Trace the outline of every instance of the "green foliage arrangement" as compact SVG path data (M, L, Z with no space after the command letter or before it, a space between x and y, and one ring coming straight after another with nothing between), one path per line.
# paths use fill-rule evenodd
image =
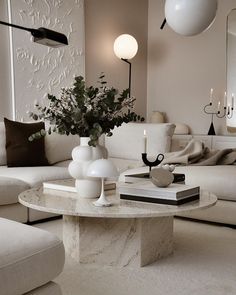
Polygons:
M102 73L98 82L100 87L86 87L84 79L81 75L76 77L72 88L62 88L61 96L58 99L55 95L48 94L47 98L49 102L48 106L41 106L37 103L35 106L38 112L39 113L29 112L30 117L36 120L41 120L49 122L50 126L48 133L55 132L68 135L70 134L82 137L90 137L89 145L96 146L99 138L102 134L106 134L108 136L112 136L112 131L115 126L120 126L123 122L127 123L131 121L144 121L144 119L133 111L134 103L136 99L132 97L130 99L128 89L124 90L119 94L117 89L107 87L107 82L103 80L106 77ZM28 140L34 140L34 139L44 135L43 131L32 135Z

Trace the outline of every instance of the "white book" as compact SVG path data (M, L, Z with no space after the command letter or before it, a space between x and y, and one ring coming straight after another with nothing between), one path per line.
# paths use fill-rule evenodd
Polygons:
M43 189L48 191L49 193L49 190L55 190L68 192L72 192L76 193L77 191L75 185L75 179L64 179L62 180L58 180L48 181L43 183ZM107 190L112 190L116 188L116 182L112 181L105 181L105 185L104 189Z
M143 197L163 199L174 200L178 200L189 197L199 195L200 193L200 187L198 186L192 186L183 184L173 183L167 187L163 188L155 186L151 181L145 181L141 182L141 181L137 183L120 183L118 184L118 188L119 194L124 195L139 196Z

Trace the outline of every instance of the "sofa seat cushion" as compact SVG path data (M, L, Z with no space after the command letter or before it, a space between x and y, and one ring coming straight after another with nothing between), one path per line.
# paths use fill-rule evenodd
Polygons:
M1 238L0 257L0 278L1 294L7 295L14 294L23 294L47 283L56 277L63 269L65 258L64 247L62 241L54 235L50 233L34 227L26 225L6 219L0 218L0 234Z
M207 190L215 194L219 198L217 199L236 201L236 165L218 165L214 166L182 166L176 167L175 172L184 173L185 175L185 183L191 185L199 185L201 189Z
M0 166L0 176L16 178L24 182L30 186L31 187L37 186L41 184L42 182L50 180L62 179L66 178L70 178L70 176L67 168L65 167L48 166L34 167L14 167L10 168L6 166Z
M26 183L18 179L8 177L4 177L0 176L0 205L6 205L18 203L18 195L25 190L29 189L31 187Z

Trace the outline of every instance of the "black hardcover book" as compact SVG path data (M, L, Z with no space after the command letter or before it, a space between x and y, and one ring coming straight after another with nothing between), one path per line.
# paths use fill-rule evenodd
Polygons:
M160 198L153 198L149 197L137 196L125 194L120 194L120 199L132 201L146 202L151 203L155 203L169 205L179 205L194 201L199 199L199 194L177 200L166 199Z

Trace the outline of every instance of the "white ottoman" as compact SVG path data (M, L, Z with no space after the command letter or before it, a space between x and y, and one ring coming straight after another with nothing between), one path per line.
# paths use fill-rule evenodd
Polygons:
M61 273L64 265L65 257L64 247L62 242L59 238L52 234L43 230L13 221L6 219L0 218L0 277L1 295L18 295L27 293L32 294L60 294L60 292L57 285L48 283ZM35 288L36 290L32 292Z

